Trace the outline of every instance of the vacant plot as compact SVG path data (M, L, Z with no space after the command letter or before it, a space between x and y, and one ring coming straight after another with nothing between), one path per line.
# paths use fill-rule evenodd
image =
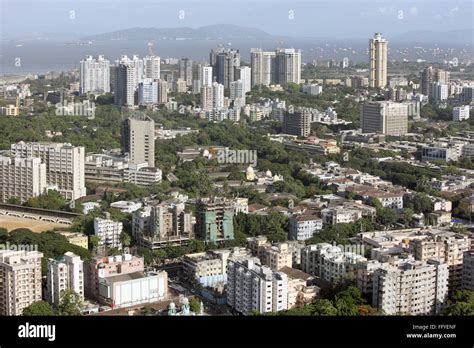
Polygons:
M8 216L0 216L0 228L4 228L10 231L20 228L25 228L29 229L34 232L43 232L48 230L52 230L55 228L63 228L67 225L53 223L49 222L26 219Z

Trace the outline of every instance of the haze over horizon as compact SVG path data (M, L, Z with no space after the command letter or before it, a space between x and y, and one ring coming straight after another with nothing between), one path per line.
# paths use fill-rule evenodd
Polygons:
M473 16L473 6L471 0L459 0L448 3L439 1L419 0L370 0L354 3L349 0L298 0L294 1L282 0L232 0L224 2L216 0L191 0L181 1L159 0L139 0L132 3L121 0L82 1L78 3L73 0L0 0L0 11L4 14L0 30L0 38L4 40L40 37L46 35L67 38L77 38L136 27L149 28L169 28L186 27L197 28L205 26L225 23L259 29L273 35L300 37L350 38L354 39L371 37L375 31L381 31L386 36L394 36L413 31L440 31L441 24L444 32L469 29ZM20 15L25 19L21 21L14 20Z

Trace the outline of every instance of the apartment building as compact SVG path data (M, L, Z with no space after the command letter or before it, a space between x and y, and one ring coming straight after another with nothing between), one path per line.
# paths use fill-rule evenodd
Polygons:
M108 219L98 218L94 218L94 233L99 239L98 248L113 248L122 249L121 236L123 229L123 223L115 221Z
M373 274L373 306L383 310L384 314L393 315L403 313L413 315L432 315L440 313L447 300L448 288L448 269L447 265L430 259L428 262L418 261L410 261L394 266L390 265L383 269L379 268Z
M323 221L319 216L315 215L311 215L298 215L290 217L289 222L289 236L290 240L294 240L303 241L309 239L316 233L320 232L323 226Z
M276 272L265 266L260 265L258 258L250 258L243 261L229 261L227 267L227 304L234 310L243 314L249 314L255 311L259 313L263 313L276 312L288 309L288 278L286 274L282 272Z
M196 208L196 223L195 228L196 236L207 243L210 242L214 243L234 239L233 221L234 209L233 211L232 201L221 197L216 197L212 198L204 198L197 201Z
M449 232L444 233L433 233L422 239L414 239L409 241L409 252L412 253L416 260L423 261L427 261L431 259L441 262L447 265L448 269L448 287L450 294L462 287L463 269L463 254L471 249L471 239L466 235L462 235Z
M251 251L253 256L257 257L261 260L262 264L270 267L274 270L278 270L286 266L291 267L300 265L301 261L301 249L305 246L304 242L300 242L295 240L289 241L282 243L273 243L268 240L266 236L247 237L247 246ZM270 258L269 254L273 254Z
M84 297L84 281L83 262L80 257L71 252L66 252L60 259L49 259L47 266L47 282L45 298L48 302L54 306L56 306L60 303L61 293L66 290L71 290L78 294L83 301Z
M227 265L230 260L237 261L247 259L252 256L249 249L236 247L235 248L221 249L204 252L189 254L185 255L182 262L183 266L183 271L187 279L200 285L206 287L216 287L224 285L227 283Z
M342 223L351 223L362 219L362 211L358 209L351 209L341 206L335 206L337 207L332 207L321 210L321 217L324 224L328 224L332 225Z
M99 55L97 59L90 55L80 61L80 93L85 94L92 93L97 94L110 93L110 61L106 59L103 55Z
M24 251L0 250L0 295L0 315L7 316L15 316L22 315L24 309L33 303L42 300L42 288L41 261L43 254L37 251Z
M153 205L148 205L132 214L132 233L137 242L140 246L155 249L171 244L180 244L188 241L194 237L193 224L193 217L191 213L185 211L185 207L184 203L170 204L164 203Z
M300 110L302 111L289 112L284 115L283 133L293 135L305 137L309 136L311 131L311 117L310 113L306 110Z
M468 289L469 290L474 291L474 250L464 251L463 260L462 285L462 288Z
M381 33L375 33L374 37L369 40L369 61L370 65L369 76L369 81L370 87L379 88L384 88L387 84L387 65L388 59L387 60L388 51L388 41L384 38L383 38Z
M362 108L361 123L362 133L377 133L389 135L405 135L408 131L408 119L409 103L396 103L389 101L380 101L376 102L369 102L364 104Z
M46 168L46 164L42 163L40 158L21 158L17 157L13 158L2 156L0 156L0 201L5 203L11 198L18 198L22 204L30 198L37 196L43 193L47 187Z
M318 276L323 279L332 283L336 283L345 279L356 279L356 266L358 262L366 261L366 258L356 253L349 251L344 251L341 247L325 243L320 243L315 245L309 245L301 250L301 269L305 272L309 274Z
M46 164L46 180L47 184L56 186L59 192L68 200L75 200L86 195L85 180L85 148L81 146L75 146L65 143L30 143L21 142L11 145L11 153L12 157L30 158L40 158L42 163Z
M154 167L155 163L155 144L154 140L155 132L154 120L145 115L136 113L122 122L122 131L121 129L122 153L124 154L128 154L130 164L140 165L146 162L148 167Z

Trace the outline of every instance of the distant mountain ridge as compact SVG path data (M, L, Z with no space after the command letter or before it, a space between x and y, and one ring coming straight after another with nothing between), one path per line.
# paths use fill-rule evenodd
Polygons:
M259 29L226 24L220 25L210 25L201 27L194 29L189 27L167 28L144 28L138 27L83 37L81 40L86 41L97 41L120 40L128 41L131 40L152 40L175 39L269 39L275 37Z

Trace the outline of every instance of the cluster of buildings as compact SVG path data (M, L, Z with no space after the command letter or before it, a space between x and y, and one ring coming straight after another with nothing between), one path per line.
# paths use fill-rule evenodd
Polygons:
M439 314L447 302L448 295L461 288L472 289L471 256L471 240L468 236L442 230L405 229L407 230L364 232L360 233L353 244L340 246L323 243L304 247L301 251L301 269L305 272L333 283L349 280L355 282L361 291L372 299L372 305L390 315L396 314L429 315Z
M55 189L68 200L74 200L86 195L84 172L84 163L85 151L84 147L63 143L30 143L21 142L11 145L9 154L0 156L0 199L4 204L11 198L18 198L22 204L30 198L37 196L50 189Z
M0 315L22 315L24 309L33 303L44 300L51 304L56 309L61 302L62 293L67 290L74 292L83 303L87 300L95 301L114 309L139 305L161 301L168 298L168 277L166 271L145 271L143 258L127 254L105 257L94 257L86 262L72 252L67 252L61 257L47 260L47 270L44 282L41 271L42 253L37 251L28 251L0 250L0 288L5 295L0 302Z

